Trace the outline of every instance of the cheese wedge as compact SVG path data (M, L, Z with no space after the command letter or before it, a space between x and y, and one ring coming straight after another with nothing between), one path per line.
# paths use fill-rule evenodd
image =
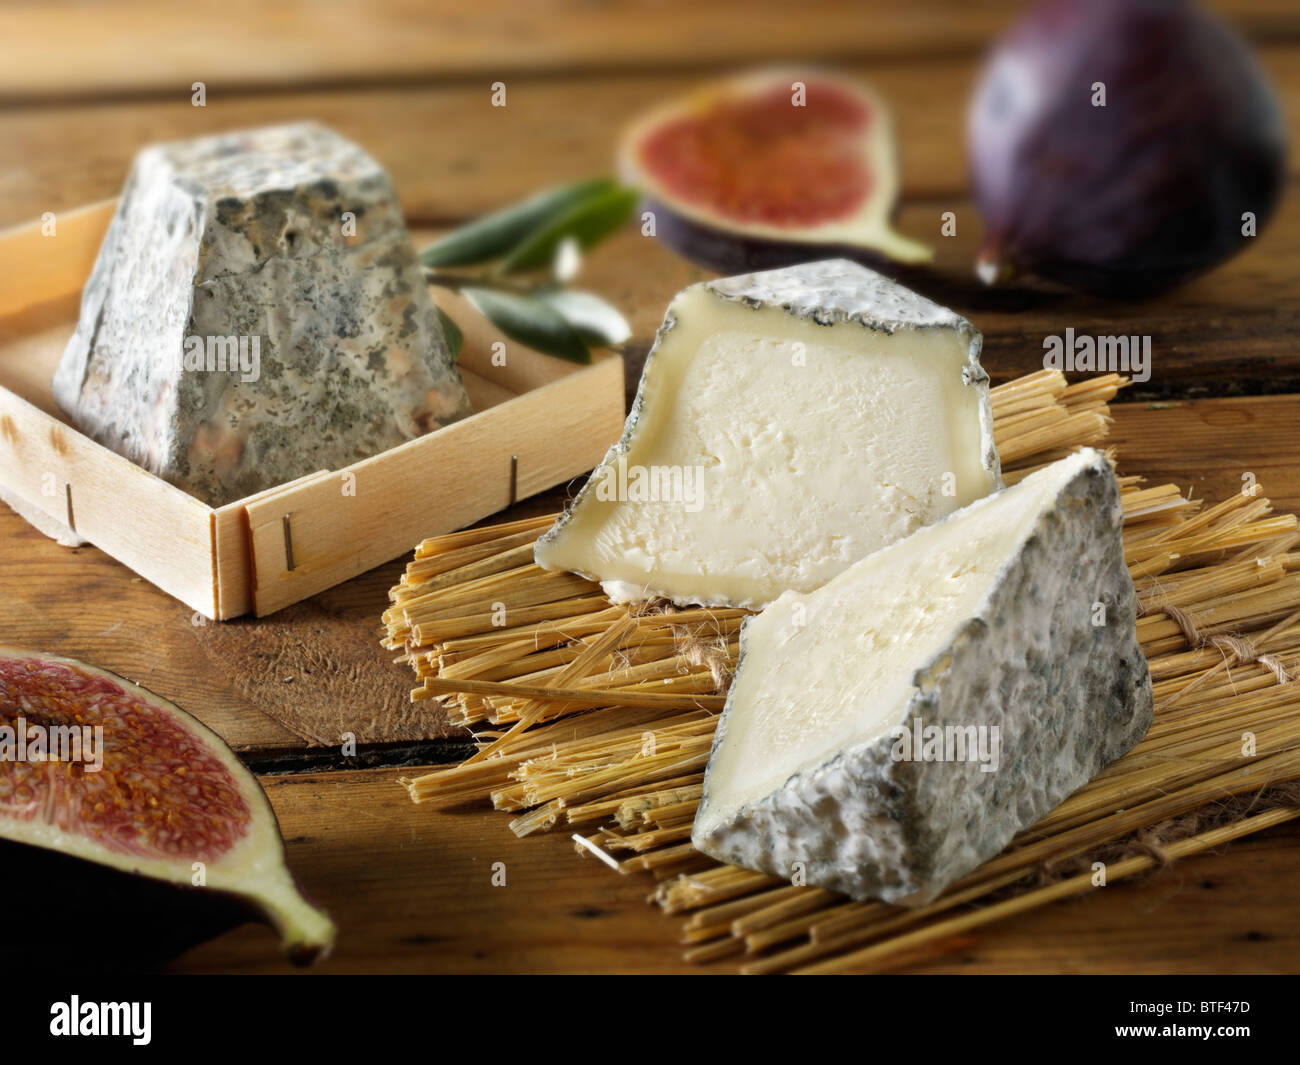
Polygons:
M1076 454L859 561L814 593L788 592L743 625L738 669L719 723L692 836L696 847L720 860L865 898L921 905L985 860L1142 739L1152 721L1152 692L1147 665L1137 641L1135 593L1124 559L1118 484L1105 455L1090 450Z
M856 263L833 260L694 285L674 298L649 357L625 431L554 528L537 543L536 562L544 568L576 571L598 581L616 603L663 596L678 603L760 608L787 589L811 592L861 557L1000 487L986 375L979 363L980 335L966 320Z

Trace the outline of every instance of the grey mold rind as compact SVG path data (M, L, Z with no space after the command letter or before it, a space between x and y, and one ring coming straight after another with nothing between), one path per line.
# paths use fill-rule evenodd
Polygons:
M341 469L472 413L386 172L358 146L312 122L157 145L139 153L83 295L81 319L54 376L54 398L75 424L92 438L215 507L322 469ZM186 338L255 337L260 341L260 377L246 382L230 371L192 371L179 368ZM342 231L343 211L355 214L355 233Z
M559 538L588 494L594 492L600 470L614 466L620 457L628 454L643 410L646 380L663 341L676 324L673 306L685 293L702 288L727 301L744 303L754 308L774 306L799 319L827 326L847 321L890 336L900 328L914 329L955 328L965 340L968 354L962 373L963 384L977 389L981 440L984 446L980 464L992 474L995 491L1003 486L1000 461L995 445L988 374L981 365L982 336L968 320L864 266L845 259L833 259L699 283L682 290L670 305L645 361L637 391L621 435L551 527L536 543L535 550ZM648 587L640 597L611 594L625 582L607 582L597 575L575 569L577 574L598 583L614 601L663 597L678 606L697 605L698 599L670 595ZM892 320L879 317L872 307L892 300L900 316ZM704 605L748 608L749 603L711 602Z
M746 303L752 307L779 306L793 316L829 326L842 322L854 322L870 330L890 334L901 328L959 328L973 332L973 327L966 319L886 277L846 259L829 259L787 268L707 281L702 285L725 299ZM894 311L888 318L877 313L879 306L890 305Z
M1001 769L987 774L974 762L893 761L891 734L847 749L820 767L801 773L705 832L698 826L692 837L695 847L719 860L789 878L796 862L803 862L807 882L861 899L878 898L895 904L924 905L978 865L1001 852L1018 832L1030 826L1142 739L1152 723L1153 701L1149 671L1136 636L1136 597L1123 554L1118 484L1105 458L1097 455L1057 496L1065 508L1045 511L1019 552L1000 569L988 599L945 649L914 675L915 690L901 724L922 718L924 725L997 725L1001 730ZM734 702L729 695L715 735L713 751L724 741ZM710 783L707 771L696 826L710 819ZM1093 602L1106 603L1106 625L1092 625ZM747 645L742 625L738 671L745 668Z

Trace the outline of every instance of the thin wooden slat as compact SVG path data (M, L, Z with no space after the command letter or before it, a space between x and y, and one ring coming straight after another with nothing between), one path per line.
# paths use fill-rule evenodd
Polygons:
M604 358L577 378L564 378L368 460L257 501L247 507L254 566L254 605L259 616L270 613L402 553L423 534L465 526L510 504L511 456L518 456L518 495L522 498L594 467L623 426L622 364L617 358ZM295 568L289 570L284 538L284 515L290 516ZM354 494L343 494L344 473L352 475ZM556 440L567 440L569 447L556 448Z
M78 534L147 577L153 584L209 618L217 614L212 513L206 505L84 436L6 390L0 389L0 464L6 489L28 507L66 525L71 511L71 525Z
M103 236L116 209L117 199L113 198L57 214L47 221L38 218L0 233L0 277L5 281L0 287L0 318L15 314L28 307L80 292L94 264Z

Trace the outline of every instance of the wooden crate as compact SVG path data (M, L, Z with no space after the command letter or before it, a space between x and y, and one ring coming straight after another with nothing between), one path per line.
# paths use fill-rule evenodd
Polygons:
M493 366L491 328L476 315L438 299L467 328L460 366L476 414L342 470L325 470L215 509L82 435L58 412L49 389L54 370L77 321L80 293L116 204L112 200L57 217L55 236L44 236L39 222L0 234L0 486L35 518L63 524L211 620L268 614L410 551L417 540L466 526L526 497L591 469L620 434L624 418L622 359L599 353L590 367L581 367L509 344L504 366Z

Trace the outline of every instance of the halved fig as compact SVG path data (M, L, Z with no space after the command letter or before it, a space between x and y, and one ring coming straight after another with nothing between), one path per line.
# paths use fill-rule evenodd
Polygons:
M47 920L53 912L62 931L80 934L89 952L128 949L123 965L165 958L257 913L278 929L287 955L302 964L323 955L331 947L335 929L327 915L305 900L286 867L283 841L271 805L254 777L215 733L168 701L116 675L72 659L0 646L0 853L4 854L9 913L15 891L42 920L33 933L48 944L55 929Z
M873 266L929 261L932 250L895 232L890 225L898 188L897 164L889 114L882 100L866 86L822 72L767 71L710 84L641 118L628 130L620 149L620 169L624 179L642 191L646 209L654 212L656 237L680 254L706 268L729 274L844 256Z

